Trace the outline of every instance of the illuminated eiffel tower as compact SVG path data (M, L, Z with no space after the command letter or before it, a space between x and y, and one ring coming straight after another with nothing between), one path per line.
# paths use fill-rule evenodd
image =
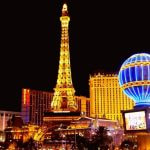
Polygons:
M75 90L72 83L71 70L70 62L69 45L69 32L68 34L69 24L70 18L68 14L67 4L65 3L62 8L62 16L60 17L61 25L61 36L60 55L59 66L57 82L55 89L54 87L54 94L53 99L51 105L51 110L54 111L76 111L77 109L77 108L74 95L75 94Z

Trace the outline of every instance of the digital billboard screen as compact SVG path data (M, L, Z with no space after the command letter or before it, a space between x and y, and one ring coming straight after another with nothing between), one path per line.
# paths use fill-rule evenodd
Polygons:
M125 125L126 130L128 131L135 130L133 131L140 130L145 130L147 129L146 118L146 112L144 111L138 111L134 112L128 112L124 113Z

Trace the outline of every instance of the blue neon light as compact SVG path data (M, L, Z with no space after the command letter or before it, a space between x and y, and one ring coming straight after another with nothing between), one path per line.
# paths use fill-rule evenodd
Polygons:
M150 82L150 54L144 53L139 53L141 54L137 54L133 55L126 60L121 67L118 77L119 77L119 82L121 87L128 84L128 83L132 83L135 85L133 87L132 85L127 87L123 90L126 95L134 100L136 104L136 106L145 105L146 105L150 106L150 85L136 85L133 83L137 83L139 81L145 81ZM147 64L144 64L143 66L143 62L147 62ZM137 64L138 62L138 66Z

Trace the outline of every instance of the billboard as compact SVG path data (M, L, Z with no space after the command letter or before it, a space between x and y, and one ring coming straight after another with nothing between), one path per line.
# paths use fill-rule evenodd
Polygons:
M124 113L124 115L125 127L126 131L132 131L130 130L134 131L139 130L137 131L142 130L146 130L147 128L146 117L146 113L144 110L142 111L128 112Z

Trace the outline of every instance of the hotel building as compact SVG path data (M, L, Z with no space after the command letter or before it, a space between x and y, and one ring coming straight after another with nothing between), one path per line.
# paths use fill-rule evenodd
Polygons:
M22 103L21 112L22 118L25 124L30 122L37 125L41 125L43 122L43 118L44 112L46 112L50 111L51 99L52 101L53 93L51 92L49 92L37 90L26 89L22 89Z
M123 122L122 117L121 110L125 110L132 109L134 105L134 102L124 94L122 90L119 85L118 76L117 74L101 74L99 73L92 76L91 75L89 80L90 92L90 101L91 99L90 106L90 116L93 117L101 118L105 118L113 120L117 120L122 124Z

